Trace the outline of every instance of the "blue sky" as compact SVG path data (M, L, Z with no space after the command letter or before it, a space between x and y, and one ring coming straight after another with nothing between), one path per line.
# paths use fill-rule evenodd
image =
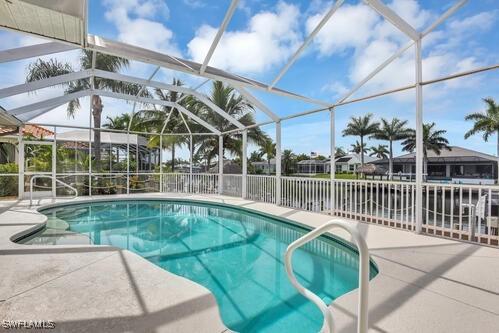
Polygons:
M333 102L407 41L407 38L360 1L347 0L301 57L281 80L277 86L308 96ZM229 0L90 0L89 32L98 35L198 61L202 61L230 2ZM333 3L321 0L305 1L291 0L285 1L242 0L210 64L265 82L271 82L290 56ZM471 0L445 23L427 37L423 44L424 50L423 74L425 80L479 67L499 63L499 0ZM495 136L487 144L478 136L466 140L462 137L471 124L464 121L466 113L483 110L484 106L481 98L490 96L499 101L499 72L486 73L425 87L424 117L426 122L435 121L438 127L448 131L447 136L451 144L463 146L492 154L496 152ZM348 148L355 138L341 136L341 132L350 117L370 112L378 117L407 119L412 125L415 115L414 91L410 91L337 108L337 145ZM298 153L315 151L329 155L329 122L327 112L283 122L283 148L291 149ZM422 31L457 0L386 0L385 2L418 30ZM353 96L357 97L409 84L414 80L414 52L412 48ZM286 115L316 107L312 105L253 90L276 114ZM1 86L23 82L27 61L0 66L4 78ZM88 123L88 110L84 108L74 119L66 120L63 107L41 117L38 121L49 121L61 124ZM0 37L4 42L1 49L40 42L34 38L0 31ZM105 114L110 116L132 110L129 104L109 99L105 101ZM195 85L200 79L162 69L155 79L169 81L174 77L179 77L189 86ZM127 71L132 74L146 77L154 70L153 66L134 63ZM31 99L60 94L56 89L47 89L34 96L30 95ZM8 108L24 100L22 96L1 102ZM76 53L63 58L76 64L78 58ZM264 129L273 137L274 127L265 125ZM258 120L266 120L266 116L258 112ZM396 145L396 153L400 153L400 147ZM371 141L370 146L380 142Z

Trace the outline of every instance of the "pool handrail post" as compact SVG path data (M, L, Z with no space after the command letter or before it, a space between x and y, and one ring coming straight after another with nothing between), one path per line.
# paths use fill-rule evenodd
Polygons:
M334 228L339 228L347 231L358 248L359 256L359 287L357 333L367 333L368 327L368 307L369 285L369 250L366 242L359 230L350 224L339 219L333 219L318 227L291 243L287 248L285 254L285 266L288 277L292 285L304 296L314 303L320 309L324 316L325 325L323 328L325 332L334 333L334 320L331 311L326 303L318 296L300 284L294 274L292 266L292 257L295 250L299 247L317 238L323 234Z
M40 178L49 178L51 179L53 183L58 183L66 187L75 192L74 198L78 197L78 190L74 187L58 179L51 175L43 174L33 174L30 180L30 207L32 206L33 196L33 184L35 179ZM52 189L51 194L52 199L56 199L56 193L52 185Z

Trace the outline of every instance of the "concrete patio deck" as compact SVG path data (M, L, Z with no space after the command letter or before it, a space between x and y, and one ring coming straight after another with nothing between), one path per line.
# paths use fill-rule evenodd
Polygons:
M26 201L0 203L3 208L0 217L0 320L55 320L56 329L50 331L93 332L220 332L227 331L220 318L214 297L202 286L161 269L129 251L103 246L32 246L16 244L9 240L12 236L42 223L45 217L29 207ZM351 221L357 225L367 240L372 256L381 271L370 283L369 319L371 332L497 332L499 328L499 249L415 234L410 232ZM314 227L330 220L330 216L291 209L232 197L213 195L192 195L148 194L140 197L179 197L227 203L284 217L298 223ZM332 306L338 332L356 332L357 290L336 299ZM105 196L104 199L127 198L127 196ZM349 240L345 233L339 231L334 233ZM43 200L44 205L52 200Z

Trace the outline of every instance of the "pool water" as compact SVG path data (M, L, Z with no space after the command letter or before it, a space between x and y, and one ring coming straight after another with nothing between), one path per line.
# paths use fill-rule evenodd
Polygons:
M280 220L246 210L198 202L157 200L153 201L123 201L84 203L43 210L42 213L48 216L47 227L42 231L20 242L27 244L57 244L80 243L106 244L130 250L168 271L192 280L208 288L215 296L225 325L232 330L242 332L319 332L324 318L318 308L295 290L287 278L283 261L285 250L290 243L305 234L306 230ZM293 265L299 281L328 302L358 287L358 254L349 247L333 239L322 237L294 252ZM376 276L376 268L371 264L371 277Z

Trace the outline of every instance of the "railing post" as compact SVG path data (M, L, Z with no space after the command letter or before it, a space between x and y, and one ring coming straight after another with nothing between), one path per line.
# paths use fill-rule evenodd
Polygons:
M275 201L276 205L280 205L281 203L281 154L282 156L281 147L281 122L280 120L276 122L276 190Z
M218 181L219 185L218 191L220 195L221 194L223 193L223 166L224 162L223 153L223 136L221 135L219 135L219 149L218 164L219 168L218 173L219 177Z
M335 158L336 147L335 138L335 112L333 107L330 110L330 192L330 199L331 215L335 215L335 185L336 187L335 180L336 165Z
M243 199L247 197L247 129L244 129L242 133L242 153L241 157L242 165L242 197Z
M415 206L416 216L416 227L415 229L416 233L422 233L423 204L423 195L422 191L423 175L423 159L424 155L423 138L423 88L421 84L422 80L422 73L421 36L416 42L415 52L416 51L415 59L416 79L416 194L416 201Z

